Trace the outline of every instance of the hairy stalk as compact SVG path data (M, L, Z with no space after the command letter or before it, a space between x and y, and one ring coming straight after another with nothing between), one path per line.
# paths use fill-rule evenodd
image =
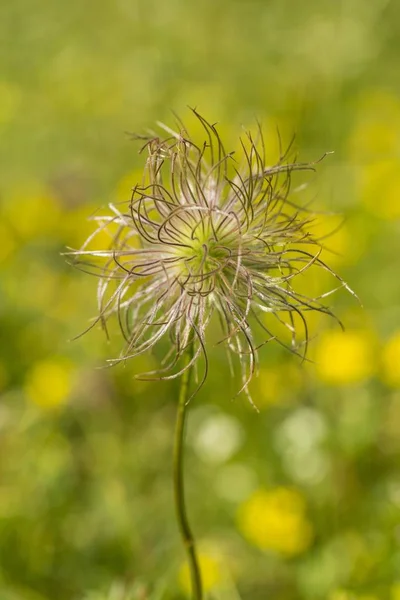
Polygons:
M192 368L189 364L193 356L194 349L192 342L184 355L185 365L189 367L184 370L182 375L180 387L178 410L176 421L173 467L174 493L178 524L187 555L190 573L193 600L202 600L203 596L200 568L197 556L195 542L188 520L186 509L184 491L184 448L185 428L187 417L187 404L191 378Z

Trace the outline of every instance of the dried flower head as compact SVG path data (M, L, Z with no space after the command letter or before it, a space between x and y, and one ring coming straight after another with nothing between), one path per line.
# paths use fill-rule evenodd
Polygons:
M241 391L246 390L255 369L260 346L274 339L285 344L271 329L268 321L275 319L291 332L290 351L305 355L308 340L307 313L315 310L332 316L331 311L321 302L323 297L312 298L295 291L292 282L311 267L331 270L320 258L321 244L308 232L312 216L292 200L291 181L293 171L314 169L314 165L289 160L289 148L274 166L268 166L262 130L258 126L256 139L248 132L240 142L244 160L238 165L232 153L226 151L216 127L194 110L194 116L202 126L205 141L197 145L178 118L178 132L158 123L165 135L134 136L142 140L147 159L142 182L133 188L131 199L124 207L110 205L111 215L94 217L99 227L80 250L71 252L82 269L98 276L98 316L92 325L101 322L105 328L111 316L116 315L126 343L120 357L113 362L127 359L148 351L164 338L169 336L169 349L161 370L146 375L166 379L176 377L204 356L204 372L200 384L206 379L208 368L206 333L211 322L217 315L229 357L238 356L242 374ZM95 235L109 232L110 246L101 251L88 249ZM192 350L191 360L182 366L179 360L190 346ZM336 289L348 286L334 274L339 281ZM298 336L298 321L302 324L303 334Z

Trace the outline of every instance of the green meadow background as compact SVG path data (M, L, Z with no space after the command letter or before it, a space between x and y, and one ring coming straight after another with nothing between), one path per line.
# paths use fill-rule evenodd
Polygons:
M332 213L323 223L338 231L329 238L327 260L357 292L363 306L342 291L329 299L346 328L345 334L329 320L312 318L311 362L303 363L272 343L262 352L259 376L251 385L258 414L242 396L232 400L238 382L230 382L224 351L210 345L211 367L208 382L190 406L186 469L189 512L198 540L208 600L400 600L400 3L395 0L245 0L114 0L84 1L6 0L0 6L0 392L0 600L183 600L190 597L184 555L177 531L171 487L171 454L177 392L177 382L139 382L132 375L158 363L159 353L110 369L98 368L117 355L122 341L115 326L109 343L98 329L72 342L96 313L96 280L68 266L61 254L67 246L78 248L94 227L88 218L98 207L128 199L145 160L126 132L143 131L159 120L174 126L173 109L190 122L188 106L195 106L212 122L218 121L229 150L242 130L261 119L273 163L278 127L285 142L295 133L299 158L312 161L331 149L335 152L322 162L310 186L316 209ZM311 282L313 295L324 291L325 278Z

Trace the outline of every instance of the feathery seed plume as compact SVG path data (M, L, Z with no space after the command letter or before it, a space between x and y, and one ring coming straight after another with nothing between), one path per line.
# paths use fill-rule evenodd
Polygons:
M318 311L333 316L322 300L334 290L316 298L295 291L293 284L295 279L313 266L329 271L338 281L337 289L348 286L320 259L321 244L309 231L312 218L306 209L296 204L292 198L291 181L293 171L314 170L314 163L301 163L289 159L291 148L281 154L279 161L273 166L268 166L262 129L258 127L256 139L249 131L240 142L244 158L241 165L236 163L233 153L226 151L217 129L193 109L194 116L200 123L204 132L204 143L196 144L178 118L178 132L158 123L165 136L134 136L143 141L142 151L148 154L142 182L135 185L130 201L123 206L110 205L110 214L94 217L98 226L80 250L71 252L80 268L98 276L98 315L91 327L100 321L106 330L110 317L117 316L125 343L121 356L110 363L125 360L150 350L164 338L169 337L169 350L161 369L145 376L166 379L177 377L203 357L204 371L200 384L204 383L208 370L206 331L211 320L218 316L221 328L221 341L225 344L230 358L238 356L242 379L240 391L246 391L257 364L258 348L273 339L285 345L268 324L268 319L275 319L291 332L290 350L305 356L308 341L307 312ZM109 232L110 244L103 251L89 249L96 234ZM182 367L180 360L188 347L193 347L191 359ZM299 321L304 331L300 340L297 329Z

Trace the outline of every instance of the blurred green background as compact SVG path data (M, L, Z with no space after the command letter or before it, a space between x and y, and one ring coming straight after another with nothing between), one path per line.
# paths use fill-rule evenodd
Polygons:
M258 116L273 144L278 126L286 142L294 132L301 160L317 159L326 149L336 152L322 163L313 186L317 207L345 215L343 227L329 240L334 253L327 259L361 296L363 308L344 294L331 297L334 309L347 326L344 335L327 320L315 320L310 355L316 363L303 363L269 344L252 390L260 415L241 397L231 402L235 387L228 385L224 352L213 348L209 381L191 406L187 464L189 513L199 540L205 586L211 600L400 600L400 77L400 4L395 0L295 1L281 0L116 0L82 1L8 0L0 6L0 195L0 320L0 600L175 600L189 597L183 552L177 532L171 487L171 457L177 383L143 383L132 378L158 358L149 356L112 369L97 369L119 352L119 334L108 346L100 330L70 343L96 312L95 280L67 266L60 254L66 246L79 247L93 227L87 219L96 208L128 198L143 161L125 131L140 131L160 120L173 125L171 108L186 117L186 105L197 106L230 140Z

